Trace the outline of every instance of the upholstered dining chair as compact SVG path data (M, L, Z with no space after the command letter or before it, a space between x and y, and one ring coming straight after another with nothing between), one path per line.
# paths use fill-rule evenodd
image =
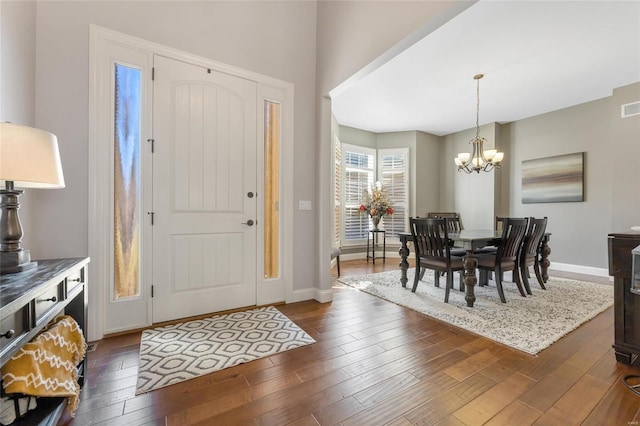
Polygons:
M532 294L529 282L529 267L532 266L538 282L542 289L546 289L542 277L539 261L539 249L546 230L547 222L547 217L540 219L536 219L532 217L529 221L529 227L524 239L519 256L519 266L520 272L524 286L528 294Z
M519 260L518 256L522 247L522 243L528 227L529 218L504 218L501 241L495 254L487 253L482 253L475 256L478 262L477 268L480 270L480 285L488 283L488 272L494 272L495 280L499 295L502 302L506 303L502 284L504 271L513 271L513 278L521 295L526 297L521 280L519 269Z
M453 285L453 272L464 270L462 257L452 256L450 250L447 224L447 220L443 218L410 218L410 226L414 247L416 259L416 265L414 281L412 292L415 292L425 269L430 269L435 271L435 285L439 287L439 277L440 273L446 273L446 282L444 302L448 303L450 290Z
M338 277L340 277L340 261L341 249L338 247L333 246L331 250L330 256L331 260L336 259L337 271Z

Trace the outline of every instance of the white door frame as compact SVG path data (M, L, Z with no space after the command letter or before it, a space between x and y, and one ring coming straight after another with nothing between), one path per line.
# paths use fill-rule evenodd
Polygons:
M108 92L111 88L104 80L104 65L110 61L106 57L109 45L116 45L152 55L157 54L252 80L258 84L258 132L263 132L262 117L264 100L276 101L282 104L281 177L280 223L282 264L279 278L265 280L263 272L263 241L258 232L257 287L257 305L294 300L293 283L293 215L294 211L293 188L293 84L228 65L94 25L90 25L90 58L89 123L89 196L88 223L89 255L93 261L89 273L88 341L99 340L106 334L152 325L150 290L151 280L149 269L150 259L143 260L142 296L147 308L145 312L139 312L136 320L125 326L112 327L107 324L105 305L110 302L109 290L112 284L113 246L111 228L111 174L112 164L106 164L105 158L111 158L112 143L105 139L105 130L110 124L111 109L106 101L110 96ZM264 188L262 144L258 144L259 165L258 172L258 188ZM257 220L263 224L263 209L259 207ZM153 138L148 134L143 134L142 139Z

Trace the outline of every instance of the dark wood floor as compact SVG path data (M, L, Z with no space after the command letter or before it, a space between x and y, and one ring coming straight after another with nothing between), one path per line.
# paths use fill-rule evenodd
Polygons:
M316 339L317 343L231 368L139 396L134 396L140 337L139 332L101 340L95 351L88 354L88 374L75 420L64 417L61 424L148 425L334 425L526 425L637 425L640 420L640 399L622 384L621 376L640 373L640 367L617 364L611 345L613 341L613 308L609 309L534 357L380 299L347 287L336 286L333 303L304 302L277 307ZM397 268L396 260L388 259L386 265L378 261L375 266L363 261L342 262L342 274L346 276ZM607 279L552 272L552 276L564 275L573 278L607 282Z

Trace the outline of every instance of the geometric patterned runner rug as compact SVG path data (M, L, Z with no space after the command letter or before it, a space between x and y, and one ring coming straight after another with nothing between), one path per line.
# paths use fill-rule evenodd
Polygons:
M408 281L406 289L402 287L400 282L401 270L396 270L360 276L342 277L339 281L357 289L491 339L532 355L536 354L582 324L605 310L613 304L613 286L588 282L550 277L545 286L547 290L541 289L534 276L530 282L533 295L521 296L513 282L502 282L507 303L501 302L494 282L490 280L486 287L474 286L476 300L472 308L467 307L463 292L458 291L458 273L454 274L454 286L450 293L449 303L444 303L445 277L440 278L440 287L434 287L433 272L428 270L419 284L415 293L411 292L415 268L407 270ZM509 280L511 274L505 274Z
M139 369L136 388L136 395L190 379L219 370L313 343L316 341L274 307L270 306L262 308L197 320L143 331L141 340Z

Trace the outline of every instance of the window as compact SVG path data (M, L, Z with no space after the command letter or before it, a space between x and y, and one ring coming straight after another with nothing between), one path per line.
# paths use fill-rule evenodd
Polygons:
M342 192L341 188L342 176L342 149L340 140L336 137L334 145L334 244L337 248L341 246L342 213L341 205L342 207Z
M264 174L265 199L264 212L264 278L276 278L280 276L279 268L280 248L279 240L280 230L279 204L280 200L280 154L281 122L280 103L264 101Z
M140 282L140 172L141 106L141 70L115 64L114 147L114 299L139 296L141 287Z
M374 181L375 167L375 150L358 146L342 144L342 175L343 179L341 187L342 189L342 202L343 232L342 245L357 244L363 243L368 237L368 233L370 218L366 215L360 213L359 208L363 192L371 187Z
M397 237L398 233L405 232L408 228L408 166L409 148L402 149L384 149L378 150L378 179L382 185L382 189L388 194L390 202L395 211L393 215L388 216L384 216L383 221L387 237Z
M409 195L408 176L409 148L387 149L376 150L342 143L336 139L334 151L335 183L335 207L334 216L335 232L334 237L338 246L364 244L368 236L368 231L371 226L370 219L366 214L360 213L359 208L364 190L369 190L376 181L380 182L383 190L387 193L394 209L394 214L385 216L383 220L383 226L387 233L387 238L393 237L397 238L397 234L408 230Z

